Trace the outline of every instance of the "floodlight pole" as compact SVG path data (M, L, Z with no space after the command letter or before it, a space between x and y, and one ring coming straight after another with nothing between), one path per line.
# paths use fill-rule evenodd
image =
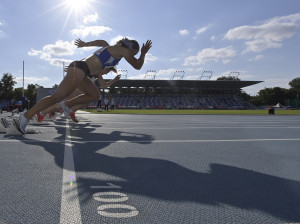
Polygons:
M155 80L157 72L156 70L148 70L145 75L144 78L145 80L146 78L151 76L153 81L154 80ZM152 75L147 73L155 73Z
M64 69L65 65L64 64L64 60L63 63L63 80L64 78L64 73L65 73Z
M24 97L24 59L23 62L23 84L22 97Z

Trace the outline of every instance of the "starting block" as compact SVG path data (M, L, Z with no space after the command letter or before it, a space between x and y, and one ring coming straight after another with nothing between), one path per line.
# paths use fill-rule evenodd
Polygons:
M6 134L11 135L23 135L23 134L19 129L20 123L19 125L19 120L17 119L13 119L7 130Z
M0 125L0 133L6 133L6 129L8 128L8 123L6 119L7 118L1 118Z
M23 134L19 128L19 119L14 117L10 123L6 118L1 118L0 123L0 133L6 133L6 135L23 135ZM42 131L38 131L33 129L27 129L26 132L26 134L39 134L43 133Z
M19 129L19 120L17 119L13 119L12 122L7 122L9 121L5 118L1 118L0 131L7 134L8 135L23 135L23 134Z

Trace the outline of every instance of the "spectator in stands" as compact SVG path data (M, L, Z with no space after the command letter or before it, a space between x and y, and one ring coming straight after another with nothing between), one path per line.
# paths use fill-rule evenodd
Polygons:
M146 44L143 44L140 57L138 59L134 56L139 52L140 48L137 41L124 38L116 43L115 45L111 46L104 40L97 40L89 42L85 42L79 39L75 40L75 45L80 48L82 47L97 46L101 48L92 55L80 61L73 61L68 67L67 74L56 90L56 92L50 96L45 97L28 111L20 113L19 119L20 123L19 129L24 135L26 132L26 127L29 120L37 113L46 109L55 104L60 102L61 107L66 117L70 116L71 110L70 108L76 105L81 107L86 105L99 99L99 92L97 88L89 77L92 74L98 74L105 69L109 69L117 65L119 61L123 58L136 69L140 70L144 63L146 53L148 52L152 45L151 40L147 40ZM63 100L72 93L78 87L86 93L65 102ZM121 77L117 76L115 80L119 79Z
M112 112L114 109L115 102L113 97L111 100L111 105L110 108Z
M108 111L109 101L107 97L105 97L104 100L105 107L105 111Z

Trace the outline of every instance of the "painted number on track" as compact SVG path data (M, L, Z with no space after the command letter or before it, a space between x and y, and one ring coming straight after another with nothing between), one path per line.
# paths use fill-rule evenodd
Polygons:
M135 207L123 204L114 204L117 203L124 202L128 200L129 199L127 195L123 193L118 192L114 192L108 191L110 192L98 192L94 194L93 193L93 198L97 201L105 203L111 203L109 204L105 204L98 207L97 210L98 214L105 217L118 218L127 218L137 216L139 212L138 211ZM107 183L108 186L90 186L90 188L95 189L108 190L117 189L121 189L122 187L111 183ZM122 210L122 212L118 211Z

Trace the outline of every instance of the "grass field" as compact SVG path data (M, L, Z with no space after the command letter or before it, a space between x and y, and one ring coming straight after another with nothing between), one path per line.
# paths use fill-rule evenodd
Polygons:
M91 110L85 110L83 111L88 111L93 113L114 114L164 114L168 115L179 114L185 114L206 115L268 115L268 111L266 110L160 110L150 109L146 110L140 109L117 109L113 111L104 112L106 111L102 110L102 112L97 112L96 108ZM300 110L275 110L275 115L300 115Z

